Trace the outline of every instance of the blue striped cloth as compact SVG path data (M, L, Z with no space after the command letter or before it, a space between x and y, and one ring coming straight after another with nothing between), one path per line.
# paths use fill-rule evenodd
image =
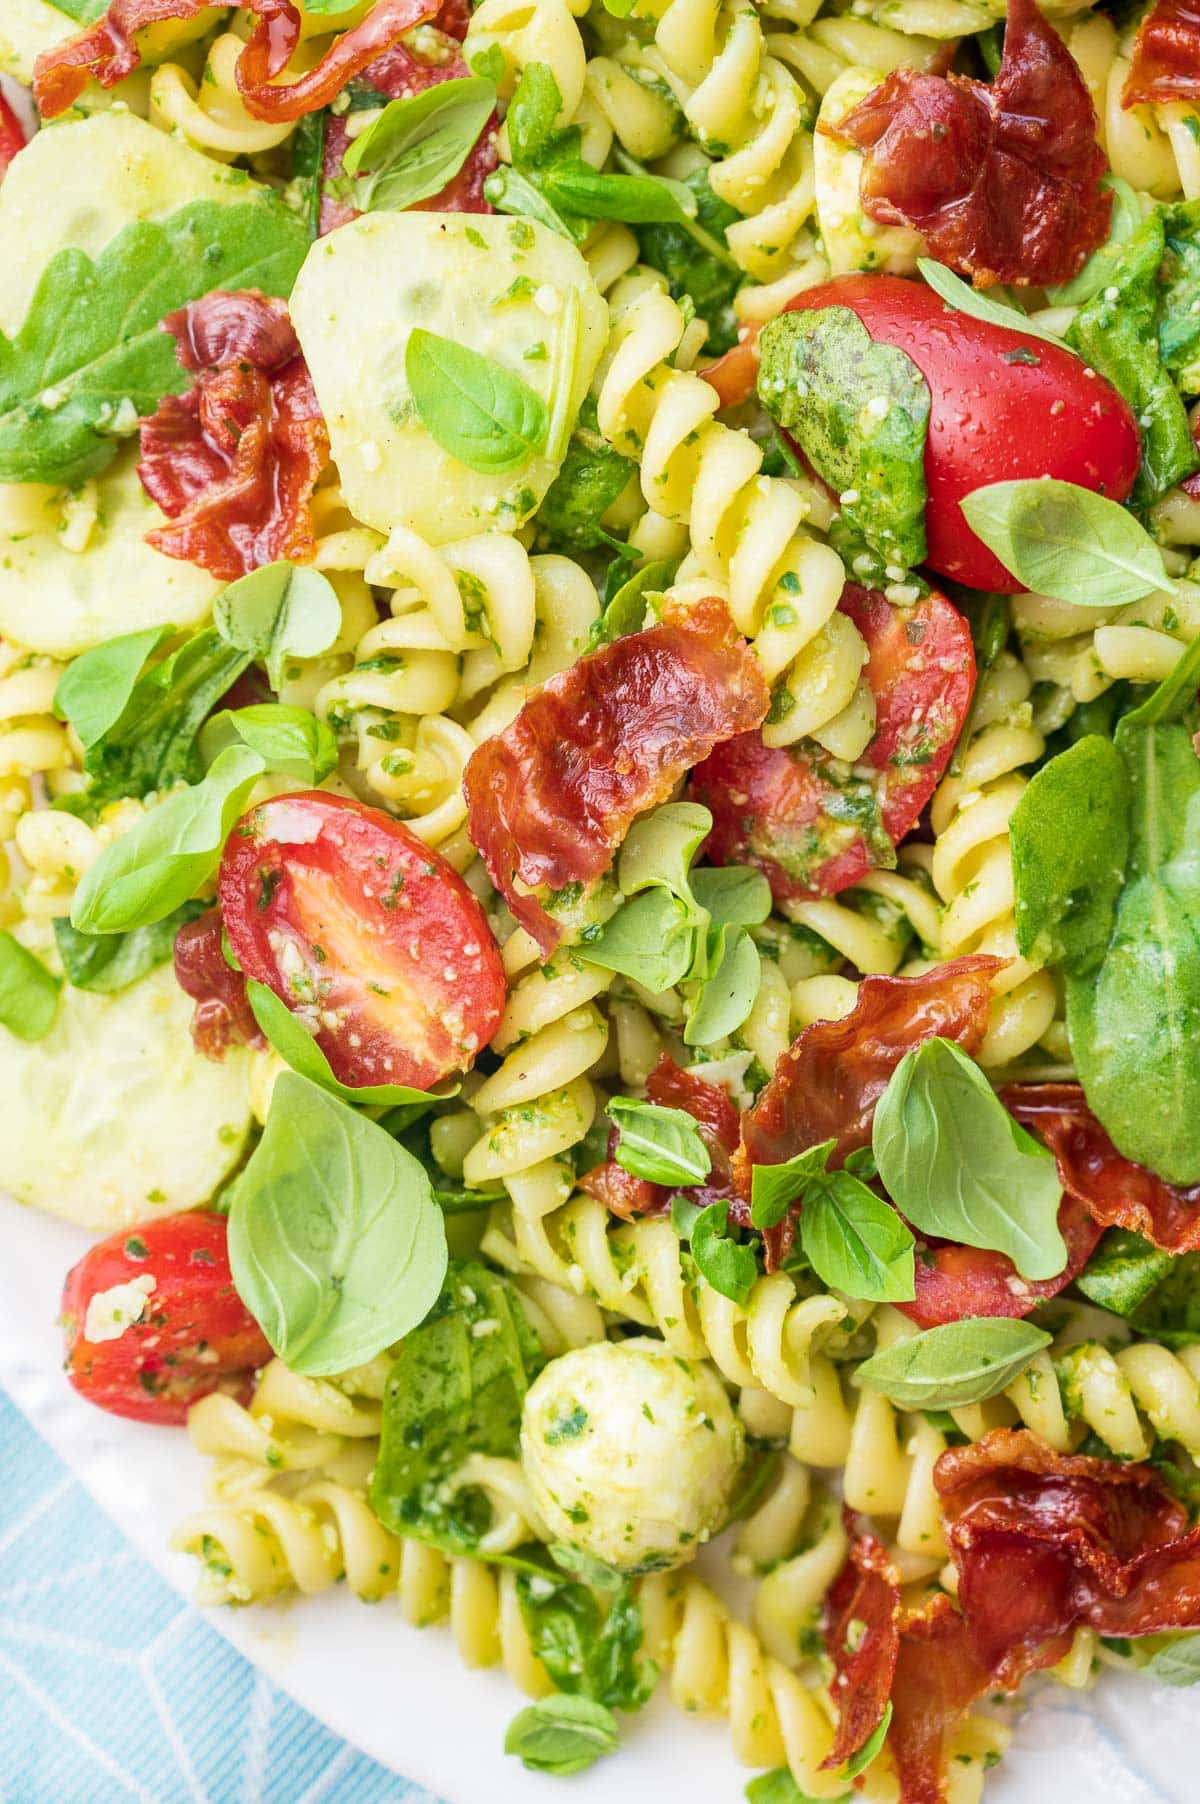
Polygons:
M0 1804L396 1804L436 1804L426 1793L349 1748L247 1663L139 1557L5 1395L0 1396Z

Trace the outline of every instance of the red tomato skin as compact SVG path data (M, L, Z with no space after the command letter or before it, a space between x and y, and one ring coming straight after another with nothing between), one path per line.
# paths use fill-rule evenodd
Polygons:
M15 112L4 97L0 94L0 180L16 156L25 146L27 140L23 127Z
M497 1031L507 993L499 952L478 901L450 865L399 821L359 802L320 791L304 791L272 798L249 811L231 832L222 859L217 893L228 939L246 977L263 982L292 1009L307 1003L322 1022L317 1039L339 1081L354 1086L391 1083L426 1089L454 1071L464 1071ZM290 963L286 975L279 964L285 942Z
M183 1424L192 1403L218 1389L247 1402L252 1392L254 1370L271 1358L271 1348L234 1289L228 1257L225 1217L208 1210L162 1217L138 1227L119 1230L91 1248L66 1276L62 1300L68 1380L81 1396L109 1413L153 1424ZM89 1303L95 1295L146 1275L155 1278L142 1315L117 1337L92 1343L83 1335Z
M1102 376L1062 348L951 309L927 286L898 276L845 276L803 291L786 310L846 306L856 313L873 340L901 348L925 375L932 396L924 463L928 494L926 525L929 568L973 588L1003 593L1018 593L1024 588L966 525L959 504L973 490L993 483L1049 477L1090 489L1118 502L1128 497L1139 467L1140 443L1134 415L1126 402ZM1037 363L1009 359L1021 352L1037 358Z

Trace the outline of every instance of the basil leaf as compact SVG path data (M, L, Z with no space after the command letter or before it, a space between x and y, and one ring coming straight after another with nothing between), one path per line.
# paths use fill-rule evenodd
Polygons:
M328 108L302 115L291 136L291 179L285 192L288 200L303 221L311 242L319 236L321 206L324 181L324 167L327 132Z
M78 248L62 248L46 266L21 329L11 340L0 334L0 481L71 484L97 473L109 465L119 445L113 429L119 406L129 401L137 417L152 415L163 395L181 392L191 381L176 359L175 339L160 329L164 316L215 289L259 289L274 296L288 294L309 245L303 225L279 199L264 190L255 199L233 204L198 200L157 219L129 223L93 259Z
M1062 963L1073 969L1088 969L1099 961L1107 947L1126 868L1129 837L1129 782L1122 758L1110 740L1091 733L1047 762L1030 780L1010 820L1017 944L1022 954L1043 964Z
M715 356L732 346L737 341L737 322L733 309L733 298L745 277L728 256L726 232L741 216L735 208L713 193L705 165L685 175L682 186L691 191L695 204L695 218L680 222L645 225L638 233L640 261L667 276L671 297L680 302L690 298L698 317L708 325L709 333L704 353ZM708 242L702 242L695 228L699 226Z
M802 1197L811 1181L825 1174L829 1157L837 1141L832 1138L777 1164L756 1164L751 1169L751 1222L760 1229L774 1228L784 1218L792 1204Z
M768 919L772 904L770 884L761 871L745 866L704 867L689 874L691 889L697 905L707 912L714 924L749 926L759 925Z
M676 802L661 805L633 822L622 846L617 867L619 888L629 897L653 885L661 885L681 900L692 914L697 911L688 875L691 861L712 828L712 816L707 808L693 802Z
M167 797L121 837L109 844L85 873L75 894L70 915L71 925L81 933L117 933L159 922L182 906L216 869L225 840L264 768L260 756L239 745L223 752L200 784Z
M1062 1193L1053 1156L1013 1121L977 1065L954 1042L935 1036L909 1051L893 1073L876 1108L872 1144L882 1183L902 1215L923 1233L962 1244L1007 1253L1023 1278L1036 1281L1055 1277L1066 1265L1067 1251L1056 1222Z
M860 1365L856 1373L903 1410L953 1409L984 1401L998 1394L1023 1372L1037 1353L1050 1344L1052 1336L1027 1321L1000 1317L967 1319L935 1327L896 1342Z
M847 1759L843 1770L847 1778L853 1778L866 1770L882 1750L893 1716L893 1704L889 1699L878 1724L865 1743L852 1755Z
M915 1296L913 1236L892 1207L849 1171L830 1172L806 1194L800 1225L801 1248L822 1283L853 1298L881 1302L909 1301Z
M216 598L213 609L214 626L229 644L265 663L271 686L278 691L284 681L286 660L315 657L330 649L341 629L341 605L329 579L316 569L280 561L259 568L229 584Z
M513 469L544 449L549 425L546 407L540 396L517 375L475 350L418 327L411 332L406 351L406 377L419 418L439 446L469 468L482 473L498 473Z
M618 1096L610 1101L607 1111L620 1136L614 1156L617 1163L634 1175L655 1183L687 1186L703 1182L711 1168L710 1155L693 1117L682 1110Z
M21 1040L31 1042L43 1038L52 1028L58 1011L60 982L42 963L7 931L0 929L0 1025Z
M1161 360L1156 325L1159 300L1158 275L1166 250L1163 220L1157 209L1138 227L1104 285L1077 313L1067 333L1067 341L1118 390L1133 410L1140 432L1141 464L1130 502L1139 509L1148 508L1200 464L1184 404Z
M173 633L170 627L157 627L111 639L81 654L68 665L58 683L54 698L54 712L74 728L86 751L101 741L118 722L130 699L147 659Z
M552 546L561 546L573 554L616 543L600 524L604 515L627 487L637 465L616 451L598 430L594 397L586 398L561 467L538 509L537 524Z
M761 984L761 963L758 949L744 928L720 926L711 930L708 937L716 940L716 950L710 965L710 973L700 985L686 1017L683 1039L687 1046L707 1046L735 1032L751 1015Z
M206 911L207 903L189 901L163 920L127 933L86 934L78 932L64 916L54 919L55 940L66 978L73 987L106 994L117 992L173 957L175 938L181 926Z
M899 348L873 341L855 312L835 306L782 314L767 322L760 335L759 399L765 410L797 440L815 471L840 496L843 521L883 563L907 569L923 561L926 553L924 453L930 406L929 387L917 366Z
M691 1250L698 1271L714 1290L743 1307L747 1305L760 1274L757 1260L752 1249L727 1237L729 1205L727 1200L710 1204L700 1210L692 1223L690 1235Z
M1114 195L1108 239L1087 260L1077 275L1069 282L1046 289L1046 297L1051 306L1078 306L1114 280L1113 272L1120 263L1126 245L1143 223L1143 213L1136 192L1122 179L1109 173L1102 177L1098 186Z
M430 1105L438 1099L421 1090L394 1084L354 1087L346 1086L336 1079L322 1050L301 1018L264 984L251 978L246 985L247 998L258 1026L272 1046L294 1071L326 1092L348 1103L389 1108L411 1105Z
M593 219L617 220L629 224L652 223L677 223L688 216L687 203L682 202L677 190L682 184L669 183L665 178L596 172L581 162L580 167L549 171L544 190L552 206L561 213L575 214ZM689 192L688 199L694 211L695 201Z
M1172 1256L1170 1266L1161 1281L1139 1305L1130 1319L1136 1332L1170 1347L1192 1346L1200 1340L1200 1252Z
M664 589L673 580L677 567L677 560L654 560L643 564L640 569L617 589L593 629L589 649L643 629L646 622L647 604L650 597Z
M261 755L268 770L283 773L309 786L317 785L336 768L338 757L337 741L330 727L306 709L277 703L262 703L231 711L225 709L208 721L201 735L201 755L211 759L227 746L240 741Z
M423 1167L380 1127L306 1079L289 1070L276 1080L263 1136L231 1190L229 1252L235 1287L275 1351L295 1371L309 1376L333 1375L367 1362L418 1326L438 1297L447 1264L445 1230Z
M952 308L992 324L1063 347L1063 340L1054 333L1032 321L1018 308L995 301L982 292L965 283L944 265L928 258L917 259L917 268L924 281Z
M1185 1687L1200 1683L1200 1632L1178 1634L1167 1639L1139 1669L1146 1676L1172 1687Z
M1090 1301L1123 1317L1131 1317L1142 1303L1155 1291L1176 1264L1176 1256L1158 1249L1141 1236L1129 1230L1112 1229L1105 1235L1083 1271L1075 1280L1076 1286Z
M496 84L477 76L450 79L416 94L391 100L377 118L351 143L342 160L346 175L366 177L353 187L353 204L361 211L402 210L438 194L458 174L489 119L496 104Z
M617 1747L619 1738L615 1719L608 1708L583 1697L555 1693L520 1711L509 1726L504 1743L505 1752L519 1757L526 1769L558 1775L568 1775L583 1770Z
M657 995L681 981L691 966L696 936L689 926L686 906L664 888L655 887L625 903L597 934L580 948L590 963L621 973Z
M540 1659L560 1692L589 1699L611 1709L637 1710L648 1699L658 1676L656 1664L636 1658L643 1639L642 1617L631 1581L573 1548L555 1546L549 1550L556 1563L578 1571L585 1582L549 1573L521 1572L515 1582L522 1619L535 1656ZM591 1586L607 1594L607 1611L603 1613Z
M1128 510L1103 496L1069 483L1041 478L987 485L966 496L960 504L967 523L1019 582L1031 590L1082 606L1109 607L1128 603L1169 586L1159 547Z
M82 26L89 25L102 17L107 8L107 0L50 0L55 9Z
M759 1775L748 1783L744 1789L745 1798L752 1804L815 1804L812 1799L802 1792L787 1767L781 1767ZM855 1794L850 1792L839 1795L833 1804L848 1804Z
M437 1299L424 1322L405 1337L389 1375L384 1394L379 1455L371 1484L371 1503L381 1521L393 1531L457 1552L473 1552L490 1524L488 1506L469 1490L456 1491L449 1482L471 1452L506 1458L517 1457L524 1393L546 1361L511 1281L474 1260L452 1261Z
M1122 729L1126 742L1132 738L1136 729L1182 722L1197 706L1197 690L1200 686L1200 640L1195 640L1185 650L1169 673L1138 706L1124 713L1113 730L1120 746Z

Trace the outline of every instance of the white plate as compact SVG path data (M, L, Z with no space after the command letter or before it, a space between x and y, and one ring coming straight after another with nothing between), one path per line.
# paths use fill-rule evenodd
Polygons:
M522 1701L503 1674L464 1670L444 1629L413 1630L386 1604L368 1608L341 1591L299 1603L211 1613L209 1620L251 1660L340 1736L452 1804L567 1804L563 1781L530 1774L500 1752L506 1725ZM186 1595L194 1580L193 1562L166 1549L171 1526L202 1499L204 1463L179 1431L147 1428L110 1417L77 1399L60 1373L61 1341L55 1322L63 1275L88 1242L79 1232L0 1198L0 1382L140 1552ZM1020 1719L1012 1750L988 1782L984 1804L1057 1804L1078 1795L1090 1804L1200 1804L1200 1693L1155 1687L1133 1678L1109 1675L1087 1698L1047 1685ZM659 1804L686 1789L689 1804L737 1804L748 1774L733 1760L722 1725L679 1716L661 1696L642 1717L627 1721L623 1750L570 1783L571 1804Z

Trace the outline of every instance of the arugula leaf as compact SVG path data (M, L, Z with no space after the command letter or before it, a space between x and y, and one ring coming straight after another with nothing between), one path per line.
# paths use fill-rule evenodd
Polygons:
M381 1521L394 1532L422 1539L456 1552L473 1551L490 1524L471 1491L454 1492L447 1484L471 1452L501 1457L517 1456L524 1393L545 1362L511 1282L475 1261L455 1261L446 1270L444 1284L420 1326L406 1332L385 1389L379 1456L371 1484L371 1503Z
M706 971L687 1011L683 1039L687 1046L707 1046L735 1032L751 1015L761 984L761 962L757 946L743 927L719 925L707 930L703 937L706 949Z
M626 902L599 931L580 948L589 962L625 975L657 995L684 979L692 963L695 936L685 906L665 888L654 887Z
M1138 1234L1129 1230L1113 1229L1106 1233L1083 1271L1075 1281L1077 1287L1090 1301L1123 1317L1131 1317L1142 1303L1155 1291L1176 1264L1176 1256L1158 1249Z
M930 258L918 258L917 269L924 281L952 308L992 324L1061 346L1064 342L1058 335L1032 321L1017 306L1004 304L964 282L944 265Z
M478 76L451 78L419 93L391 100L376 119L351 143L342 160L346 176L367 178L354 184L350 198L360 211L402 210L438 194L458 174L489 119L496 104L496 84Z
M974 1061L953 1042L936 1036L911 1049L894 1071L876 1107L872 1145L882 1183L902 1215L923 1233L971 1246L1007 1253L1023 1278L1036 1281L1055 1277L1066 1265L1067 1251L1056 1222L1062 1194L1054 1157L1013 1120Z
M58 1011L60 980L6 930L0 930L0 1025L21 1040L31 1042L43 1038L52 1028Z
M94 259L74 247L59 251L45 268L21 330L10 340L0 334L0 482L75 483L102 470L116 454L118 422L132 408L134 417L153 414L162 396L186 389L190 378L177 362L175 340L160 329L163 316L214 289L259 289L270 295L288 294L309 245L302 222L271 193L240 203L194 202L160 219L129 224Z
M720 1200L701 1208L690 1223L690 1243L697 1270L714 1290L743 1307L747 1306L760 1275L758 1261L752 1248L741 1244L728 1236L729 1202Z
M66 979L74 987L100 993L115 993L172 958L175 938L181 926L205 912L207 903L188 901L164 920L123 934L91 934L78 932L66 917L55 918L54 928L58 951Z
M514 372L469 347L422 328L415 328L409 336L405 358L406 374L416 412L436 443L468 468L485 474L509 471L545 448L549 422L546 406L540 396Z
M626 1170L653 1183L687 1186L703 1183L711 1168L711 1158L693 1117L682 1110L626 1097L612 1098L606 1109L620 1136L613 1158Z
M332 584L321 571L280 561L262 566L229 584L215 599L213 610L214 627L228 644L264 663L272 688L278 691L285 680L287 660L317 657L332 646L341 629L341 605Z
M110 639L71 660L59 681L54 695L54 713L73 727L86 751L101 741L117 723L130 700L147 660L174 631L169 627L156 627Z
M1162 214L1156 210L1137 229L1103 287L1078 311L1067 333L1067 341L1125 397L1137 418L1141 442L1141 465L1130 502L1139 509L1148 508L1200 464L1184 405L1162 361L1155 326L1159 298L1158 275L1166 250Z
M955 1409L994 1397L1023 1372L1037 1353L1051 1343L1051 1335L1024 1320L998 1318L971 1318L935 1327L895 1342L858 1366L857 1376L879 1390L902 1410Z
M742 272L708 250L686 226L676 223L644 225L638 233L640 261L667 276L671 297L678 301L689 298L695 307L697 317L708 323L709 333L704 352L714 356L731 347L737 340L737 322L732 308L733 298L744 279ZM696 206L696 223L724 248L728 228L741 217L735 208L713 194L706 166L701 166L683 178L684 185L694 194Z
M276 1080L262 1138L231 1190L229 1253L235 1287L277 1354L295 1371L308 1375L334 1375L366 1362L418 1327L438 1298L447 1264L445 1230L424 1169L383 1129L303 1077L288 1070Z
M528 1770L563 1776L582 1771L616 1748L619 1738L615 1719L607 1707L580 1696L566 1696L555 1693L521 1710L509 1726L504 1743L505 1753L517 1756Z
M71 925L80 933L121 933L158 922L178 910L211 875L217 865L225 840L263 769L261 757L239 745L223 751L201 783L172 795L145 815L134 827L106 847L85 873L75 893L70 915Z
M1072 969L1089 969L1102 957L1109 941L1117 902L1124 880L1128 850L1129 783L1123 760L1110 740L1092 733L1047 762L1031 779L1010 820L1017 942L1021 953L1044 964L1061 963Z
M267 769L287 775L309 786L319 784L338 764L338 743L330 727L306 709L278 703L261 703L234 710L223 710L206 722L200 737L201 755L210 761L225 747L240 741L261 755Z
M929 387L917 366L898 348L873 341L857 315L849 308L835 306L782 314L767 322L760 335L759 400L766 411L795 437L818 475L840 496L843 521L884 564L907 569L922 562L926 554L924 453L930 406Z
M420 1090L393 1084L353 1087L345 1085L335 1078L324 1053L302 1019L265 985L251 978L246 985L247 999L259 1027L271 1045L285 1060L292 1069L327 1093L351 1104L392 1108L412 1105L429 1106L438 1099Z
M1082 606L1110 607L1134 601L1169 586L1159 547L1128 510L1116 502L1074 484L1041 478L985 485L965 497L959 505L970 527L1021 583L1031 590Z
M561 1692L587 1698L610 1709L638 1710L652 1692L658 1674L654 1663L637 1659L643 1636L641 1612L630 1581L605 1568L593 1574L591 1561L583 1577L601 1581L611 1597L603 1613L589 1584L557 1573L520 1572L516 1580L517 1598L533 1650ZM577 1549L551 1549L554 1558L578 1558Z
M598 430L595 398L586 397L574 433L569 441L561 469L545 495L537 515L537 523L551 543L576 553L616 543L600 524L605 513L627 487L637 465L617 452Z

